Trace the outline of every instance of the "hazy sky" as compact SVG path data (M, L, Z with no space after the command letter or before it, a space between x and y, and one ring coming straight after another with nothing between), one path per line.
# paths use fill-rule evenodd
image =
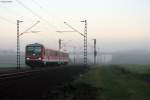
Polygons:
M24 50L25 45L31 43L37 42L46 45L47 47L56 49L58 46L58 38L62 38L64 43L70 40L72 41L66 44L68 45L73 45L79 48L83 45L83 38L80 34L76 33L57 33L56 31L72 30L63 24L64 20L83 33L84 24L79 21L87 19L88 23L88 38L89 48L92 46L93 42L91 39L96 38L98 43L98 47L102 50L111 51L129 49L144 49L149 50L150 38L150 27L149 29L150 23L150 0L12 0L12 2L6 3L0 1L0 49L11 49L15 50L16 44L16 19L25 21L22 23L20 23L20 32L22 32L28 28L32 25L37 21L40 20L40 23L36 26L28 33L24 34L21 38L20 37L22 50ZM29 33L32 31L41 31L38 33ZM1 1L7 1L5 0L0 0Z

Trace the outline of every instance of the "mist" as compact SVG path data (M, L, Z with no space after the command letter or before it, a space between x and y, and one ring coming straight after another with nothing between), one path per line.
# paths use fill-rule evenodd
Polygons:
M87 27L88 33L87 31L88 43L88 55L89 63L93 63L93 39L97 39L97 50L98 54L97 59L103 59L104 59L104 55L100 53L107 53L111 54L107 57L106 56L106 62L108 63L114 62L117 63L116 61L111 61L119 58L114 58L114 52L120 52L129 51L129 55L126 56L130 56L130 51L141 51L141 50L149 52L150 50L149 43L150 45L150 39L149 41L150 36L149 32L150 20L149 21L150 13L149 8L150 2L147 0L144 1L140 0L96 0L92 1L88 0L79 1L81 0L71 1L66 0L60 1L56 0L56 1L49 0L45 1L40 0L36 1L25 0L20 3L15 1L5 3L0 1L0 13L1 11L0 20L0 51L4 51L13 52L14 57L16 52L17 24L17 20L23 21L19 26L20 33L24 32L25 30L29 28L38 21L41 21L37 25L29 30L20 37L20 44L21 52L25 53L25 46L29 44L35 43L39 43L44 45L45 47L53 49L58 50L58 39L63 39L62 44L64 44L63 50L73 53L73 47L76 47L76 54L78 54L79 59L83 59L83 54L80 53L83 52L83 37L77 32L63 32L61 33L57 31L73 31L63 23L68 22L71 26L80 32L84 34L84 24L79 21L87 19ZM143 56L146 54L142 54L142 59L148 60L150 58ZM73 54L70 54L71 59L73 58ZM103 60L102 61L98 60L99 63L104 62ZM33 33L33 31L38 31L37 33ZM138 52L139 56L141 52ZM137 63L134 60L133 63Z

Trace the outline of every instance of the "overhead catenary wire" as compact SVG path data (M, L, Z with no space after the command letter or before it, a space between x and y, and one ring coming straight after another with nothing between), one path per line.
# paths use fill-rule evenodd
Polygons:
M16 23L5 18L1 16L0 15L0 19L1 19L11 24L16 24Z
M33 11L31 10L33 9L31 9L22 3L21 1L17 0L15 1L30 12L35 16L42 20L43 20L38 14Z
M15 1L23 7L30 12L35 16L46 23L50 26L56 29L57 30L58 30L57 27L51 24L46 20L40 16L30 8L23 3L19 0L17 0Z
M5 8L5 12L9 13L9 16L11 12L13 15L18 15L19 14L13 11L13 13L11 8L11 10L6 7L3 8ZM4 17L0 16L0 19L4 20L5 21L6 21L11 24L15 24L16 26L16 22L11 21L8 19ZM1 4L0 7L2 8ZM14 13L15 13L16 14L14 14Z
M34 0L31 1L33 2L42 9L43 8L39 3Z
M73 27L71 27L71 25L68 24L67 22L64 22L64 24L66 24L68 27L70 27L71 29L73 29L69 31L68 29L67 31L61 31L57 29L57 31L56 32L58 32L58 33L63 33L63 32L77 32L83 36L84 36L84 34L82 34L82 32L80 32L74 28ZM40 9L45 12L44 7L41 6L36 0L32 0L32 2L34 2ZM61 19L59 18L59 19ZM72 30L74 30L72 31ZM46 12L47 13L47 12ZM91 39L92 39L92 38Z
M11 21L8 19L4 17L0 16L0 19L5 21L11 24L17 24L15 22ZM0 6L1 8L1 4Z
M45 29L49 31L50 31L49 27L47 27L49 26L53 27L56 31L57 30L59 29L54 25L49 22L39 15L27 6L19 0L16 0L16 2L22 6L24 8L31 13L32 13L32 15L36 16L38 18L42 21L45 22L48 26L47 26L45 26ZM58 40L59 37L60 38L58 34L55 34ZM36 2L36 4L37 4L37 3Z
M43 6L39 4L36 0L32 0L32 1L36 6L37 4L37 8L38 7L42 10L40 11L44 11L46 14L50 12L46 12L44 8L45 7L41 7ZM54 26L57 31L58 29L53 23L53 28ZM59 37L58 34L55 35L57 35L57 39L61 38ZM47 21L48 23L50 22L48 21ZM48 30L49 30L49 29L48 28Z
M37 22L27 29L18 36L20 36L27 32L40 22L41 21L37 21Z
M33 2L42 10L40 11L44 11L45 13L50 13L45 11L45 8L44 10L45 4L44 6L44 8L42 5L35 0L32 0L32 2ZM58 33L62 33L62 31L60 31L55 25L56 28L54 29L58 30L56 32ZM57 34L56 34L59 40L60 36ZM65 31L68 32L76 32L74 31L70 30L72 31ZM64 30L63 32L65 32ZM59 19L60 19L60 18L59 17Z
M4 11L8 13L10 16L10 13L16 16L18 16L18 13L14 11L13 10L6 7L4 7ZM3 9L3 7L1 5L0 7Z

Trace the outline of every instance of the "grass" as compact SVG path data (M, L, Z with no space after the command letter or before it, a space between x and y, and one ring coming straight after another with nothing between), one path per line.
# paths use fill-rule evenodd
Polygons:
M150 90L150 83L144 81L145 74L146 73L147 75L150 70L150 68L147 66L143 66L143 68L142 67L142 65L136 67L137 66L124 66L112 65L109 65L105 66L99 66L96 68L90 71L81 77L78 81L79 83L83 83L88 84L93 87L96 87L98 90L99 91L96 100L150 100L150 94L149 96ZM139 70L137 69L140 68ZM144 67L145 69L143 69ZM143 70L141 70L142 68ZM145 73L143 72L145 71ZM134 69L135 68L135 71Z
M10 67L11 68L16 67L16 55L4 55L2 56L1 54L0 59L0 69L3 68L9 68ZM26 66L25 65L25 61L24 56L21 56L20 60L21 66L22 67Z
M150 74L150 65L138 65L134 64L136 65L119 65L122 67L132 72L142 74Z
M57 92L54 93L56 94L50 94L57 98L53 100L150 100L150 70L149 65L102 65L100 66L94 67L86 73L83 75L77 80L60 88L58 88Z

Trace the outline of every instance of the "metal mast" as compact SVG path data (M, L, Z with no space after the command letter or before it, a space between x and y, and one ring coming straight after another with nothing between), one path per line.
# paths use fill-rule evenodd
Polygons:
M60 55L61 57L60 52L62 48L61 44L63 43L61 43L62 41L60 38L58 42L59 46L58 48L59 50L59 64L61 64L60 59Z
M24 21L17 20L17 69L20 69L20 36L21 36L25 33L26 33L30 30L36 25L41 21L38 21L30 27L20 34L19 27L19 23L23 22Z
M80 21L85 23L84 34L84 64L86 67L87 63L87 20L83 20L85 21Z
M20 58L20 54L19 50L20 52L19 47L19 20L17 20L17 69L20 68L20 60L19 62Z
M17 69L21 68L20 67L20 43L19 34L20 36L19 31L19 23L24 21L17 20Z
M85 21L80 21L85 23L84 32L84 34L80 32L76 29L74 28L66 22L64 22L65 24L73 30L75 31L57 31L60 32L77 32L84 37L84 59L83 57L84 61L84 65L87 66L87 20L83 20Z
M80 32L76 29L67 23L67 22L64 22L64 24L66 24L69 28L73 29L71 31L56 31L57 32L63 33L63 32L76 32L78 33L84 37L84 65L87 66L87 20L84 20L80 22L84 22L85 23L85 27L84 27L84 34ZM73 31L72 31L73 30Z
M59 50L61 50L61 41L63 40L59 39L58 44L59 42Z
M94 64L96 64L96 58L97 54L96 47L96 39L92 39L94 40Z
M75 55L76 55L75 51L76 47L74 45L73 49L74 57L74 66L76 63L76 59Z

